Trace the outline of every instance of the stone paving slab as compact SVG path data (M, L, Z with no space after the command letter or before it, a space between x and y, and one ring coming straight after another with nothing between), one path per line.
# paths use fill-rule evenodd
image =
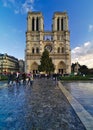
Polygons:
M56 82L51 79L45 79L41 78L43 79L35 79L33 84L32 86L23 84L19 85L3 86L0 88L0 130L86 130L80 119L78 117L74 110L63 93L57 85L58 85Z
M84 125L86 129L87 130L93 130L93 118L84 108L73 96L69 93L70 92L66 90L65 87L63 87L62 83L58 82L58 85L61 90L64 94L73 108L80 119Z
M29 96L28 103L29 101L29 106L27 107L31 107L30 115L29 113L27 116L28 119L29 117L29 122L31 122L30 129L28 130L86 130L84 126L78 117L73 109L69 103L67 99L64 95L63 92L61 92L59 87L57 86L56 82L50 79L45 79L41 78L43 79L35 79L35 80L32 87L31 88L31 96Z

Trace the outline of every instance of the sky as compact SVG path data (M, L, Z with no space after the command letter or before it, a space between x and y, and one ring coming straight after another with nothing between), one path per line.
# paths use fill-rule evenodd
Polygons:
M6 53L19 59L23 59L24 61L25 55L26 41L27 21L27 15L28 11L37 11L42 12L42 13L44 17L44 29L47 30L51 31L52 20L54 12L62 12L66 11L68 13L69 21L70 40L71 54L71 63L79 62L79 64L84 65L85 65L89 68L93 68L93 0L0 0L0 53L4 54L5 53Z

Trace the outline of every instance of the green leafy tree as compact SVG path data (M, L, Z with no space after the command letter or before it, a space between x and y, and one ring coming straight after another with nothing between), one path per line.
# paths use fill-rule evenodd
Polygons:
M81 65L79 71L83 74L88 74L89 72L89 70L86 65L82 65L82 67Z
M49 73L54 72L55 68L54 67L54 63L53 65L52 60L49 56L49 52L45 49L41 57L40 63L42 63L38 66L38 70L41 72L45 72L51 74Z

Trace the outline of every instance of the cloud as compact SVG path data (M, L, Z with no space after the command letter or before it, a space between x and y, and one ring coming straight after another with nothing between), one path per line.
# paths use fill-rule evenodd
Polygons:
M76 47L74 49L73 48L71 52L72 58L72 63L78 62L82 65L85 65L89 68L93 68L93 42L87 42L85 43L80 46Z
M15 9L14 12L15 14L19 14L19 11Z
M21 13L22 14L27 13L29 11L33 11L34 10L34 6L35 0L25 0L24 2L21 0L2 0L3 6L8 8L12 8L13 9L15 14Z
M21 12L26 12L34 10L33 4L34 6L34 0L27 0L22 4L21 8Z
M8 7L9 8L13 5L15 4L15 0L1 0L3 4L4 7Z
M3 5L4 7L8 7L8 4L6 0L2 0Z
M89 26L89 32L92 32L93 30L93 25L91 23Z

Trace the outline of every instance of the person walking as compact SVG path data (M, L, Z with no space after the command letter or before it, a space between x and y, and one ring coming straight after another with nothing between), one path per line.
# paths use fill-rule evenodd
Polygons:
M18 84L19 83L20 84L19 78L20 74L18 71L16 74L16 83Z
M8 77L8 85L12 85L13 83L13 73L11 72L9 72Z
M28 84L32 85L33 83L33 73L30 72L28 75L28 80L27 84Z
M25 71L22 75L23 84L26 84L26 74Z

